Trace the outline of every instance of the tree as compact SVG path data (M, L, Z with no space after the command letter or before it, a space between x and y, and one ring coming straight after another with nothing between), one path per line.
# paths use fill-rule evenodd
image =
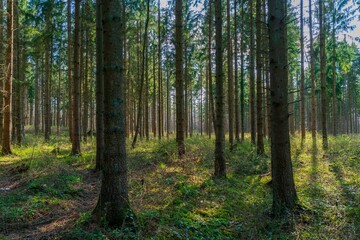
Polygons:
M301 0L300 3L300 32L301 30L300 42L301 50L300 48L301 54L301 84L300 82L301 94L300 92L301 97L300 101L301 107L301 138L303 142L305 138L305 77L304 66L305 62L304 55L304 28L303 5L303 1L305 0Z
M272 177L273 199L273 213L278 216L284 214L287 209L292 209L296 204L297 198L293 176L290 148L288 113L288 90L287 86L288 82L288 65L286 59L287 44L285 36L286 32L285 28L287 23L285 14L286 0L269 1L269 51L270 66L271 110L271 129L276 129L276 131L271 131L271 161Z
M262 100L263 96L262 95L262 66L261 51L262 53L261 44L262 39L261 24L262 19L261 16L261 0L256 0L256 76L257 80L256 84L257 98L257 153L261 155L262 154L264 153L263 130L263 119Z
M250 42L249 64L250 90L250 101L249 99L250 105L250 122L251 140L252 144L255 144L256 139L255 118L255 88L254 63L254 59L255 53L254 48L255 50L254 43L254 36L253 5L253 0L249 0L249 5L250 11L250 36L249 34Z
M311 122L312 138L315 143L316 137L316 111L315 100L316 102L315 95L315 61L314 56L313 39L312 10L312 2L313 1L309 0L309 22L310 42L310 65L311 85Z
M134 148L136 144L137 140L137 137L140 132L140 127L142 116L143 94L143 90L145 79L146 57L146 53L148 38L148 27L149 23L150 5L150 0L147 0L147 10L145 26L145 30L143 38L142 60L141 71L141 75L139 91L139 95L138 108L136 126L135 135L132 142L132 148Z
M327 129L327 99L326 78L326 61L325 40L325 26L324 22L325 20L324 15L324 11L323 0L319 0L319 22L320 34L319 32L320 38L320 71L321 93L321 111L322 133L322 138L323 148L326 149L328 148Z
M74 56L74 71L73 75L72 94L72 146L71 155L78 155L81 153L80 150L80 80L80 68L79 64L80 56L79 52L80 44L79 33L80 29L80 0L75 0L75 13L74 44L74 48L73 52Z
M96 164L95 169L100 171L103 162L104 156L104 121L103 117L104 113L104 94L103 63L104 59L103 58L103 39L102 30L103 32L102 25L102 0L96 0Z
M71 78L72 80L71 65L71 15L71 0L67 0L67 65L68 95L68 103L69 101L68 108L68 116L69 134L71 142L72 142L73 132L73 121L72 100L72 83Z
M223 59L222 36L222 0L215 0L215 24L216 34L215 38L216 50L215 54L216 72L216 122L215 129L216 127L215 135L216 133L215 148L215 177L226 177L226 170L225 147L225 143L224 120L224 94L223 71Z
M175 3L175 51L176 51L175 55L176 79L175 85L176 89L176 139L178 147L178 154L180 158L185 154L184 133L185 122L184 115L184 84L183 77L184 79L183 60L183 14L182 10L183 8L183 4L182 0L176 0Z
M12 91L13 69L14 64L13 60L14 48L13 44L14 38L14 20L13 16L14 16L14 0L8 0L7 3L8 12L7 17L7 38L8 44L6 54L6 77L4 87L4 115L3 124L2 147L2 155L12 154L11 147L10 135L12 106L11 107L12 97Z
M101 190L96 207L93 213L99 222L103 219L111 226L122 226L130 209L129 207L128 194L127 172L126 149L126 143L125 139L126 135L124 107L123 109L124 93L123 45L122 16L121 5L120 1L103 0L102 10L104 67L104 136L104 156L103 171L101 183Z
M230 16L230 0L227 0L227 61L228 73L227 71L228 79L228 98L229 128L229 138L230 148L232 148L234 143L234 92L233 71L233 64L232 60L233 56L232 51L231 27Z

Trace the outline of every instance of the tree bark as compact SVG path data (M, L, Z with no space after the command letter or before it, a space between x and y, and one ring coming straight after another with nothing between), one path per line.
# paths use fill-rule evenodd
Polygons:
M261 20L262 22L261 13L261 0L256 0L256 76L257 80L256 85L257 99L256 97L257 103L257 152L260 156L264 153L263 130L263 119L262 98L262 70L261 47L261 43L262 39L261 34L262 34L261 29Z
M320 71L321 93L321 111L322 133L322 138L323 148L326 149L328 148L327 129L327 117L326 119L327 111L327 102L326 81L326 61L325 40L325 36L324 11L323 0L319 0L319 17L320 39Z
M254 65L254 58L255 54L254 47L254 36L253 5L253 0L249 0L250 16L250 48L249 59L250 57L249 64L250 85L250 122L251 136L251 140L252 144L255 144L256 139L255 120L255 86Z
M80 16L80 0L75 0L75 17L74 40L74 71L73 75L72 94L72 117L73 121L72 130L73 135L72 140L72 146L71 155L78 155L81 153L80 150L80 80L80 70L79 61L80 56L79 52L80 44L79 38Z
M223 59L222 36L222 0L215 0L215 18L216 38L215 36L216 48L215 58L216 66L216 122L215 129L216 127L215 154L215 171L214 173L215 177L226 177L226 170L225 147L225 143L224 120L224 85L223 81L224 77L223 68Z
M185 154L184 133L184 126L185 122L184 115L184 84L183 80L184 76L183 63L183 59L184 55L183 50L183 0L176 0L175 3L175 62L176 60L175 67L176 81L175 85L176 89L176 139L178 147L178 154L180 158Z
M273 211L274 215L278 216L286 213L287 209L294 209L297 199L293 175L290 151L289 126L288 119L288 91L287 87L288 77L288 64L286 60L287 43L285 38L286 32L286 25L287 19L285 14L286 0L275 0L269 2L269 50L271 86L271 129L276 129L276 131L271 131L271 162L272 178L273 200Z
M13 53L14 45L14 18L13 20L14 12L14 0L7 0L8 11L7 18L7 37L8 43L6 57L6 65L7 69L6 72L6 76L4 88L4 117L2 141L2 154L7 155L12 153L11 148L11 113L12 105L11 107L12 99L12 91L13 69L13 57L14 51Z
M300 101L301 107L300 105L301 111L301 138L303 142L305 138L305 77L304 66L305 62L304 55L304 26L303 5L303 1L305 0L301 0L300 3L300 29L301 33L300 42L301 50L300 48L301 54L301 74L300 89L301 87L300 93L301 97Z
M103 73L104 75L103 68L104 70L103 61L104 61L103 54L103 36L102 31L103 33L102 22L102 0L96 0L96 161L95 170L101 170L103 164L104 158L104 117L103 119L104 113L104 82Z
M102 16L103 30L104 69L104 98L104 158L103 171L101 185L101 190L96 208L94 213L99 223L103 219L111 226L115 226L119 227L124 226L125 220L130 210L128 198L127 168L126 153L126 135L124 111L123 105L124 95L124 91L123 46L122 19L121 2L117 1L103 0Z
M233 71L233 64L232 60L233 56L232 51L231 27L230 16L231 18L230 11L230 0L227 0L227 53L228 83L228 109L229 119L228 117L229 123L229 139L230 149L234 148L233 147L234 141L234 92Z
M310 42L310 65L311 85L311 124L312 138L315 143L316 137L316 108L315 87L315 61L314 57L313 38L313 27L312 18L312 0L309 0L309 22Z
M145 60L146 52L145 54L147 43L148 45L148 27L149 23L150 5L150 0L147 0L147 13L145 27L144 37L143 41L142 58L142 64L141 75L139 92L139 96L137 118L136 124L135 135L132 144L132 148L136 148L135 147L137 141L137 137L140 132L140 127L142 116L142 101L143 89L145 78L145 64L146 58Z

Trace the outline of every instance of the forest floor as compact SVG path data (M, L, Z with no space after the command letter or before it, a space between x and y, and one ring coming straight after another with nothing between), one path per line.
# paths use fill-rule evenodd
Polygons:
M272 196L271 196L269 148L265 148L267 155L258 158L256 150L247 140L240 144L231 152L227 149L227 179L218 180L212 179L214 143L206 137L195 136L186 140L187 155L180 161L176 156L176 144L174 139L160 141L154 140L140 142L135 149L128 149L129 180L129 196L133 210L136 215L135 229L111 229L93 224L90 217L98 196L100 174L93 172L95 154L94 139L82 145L82 155L77 157L69 157L70 147L67 137L55 137L48 143L43 143L43 138L28 135L22 146L13 148L14 155L0 157L0 239L189 239L360 239L360 136L342 136L330 139L330 148L326 153L322 150L320 138L315 147L310 137L302 144L298 137L292 137L292 154L295 182L301 209L280 219L274 219L271 214Z

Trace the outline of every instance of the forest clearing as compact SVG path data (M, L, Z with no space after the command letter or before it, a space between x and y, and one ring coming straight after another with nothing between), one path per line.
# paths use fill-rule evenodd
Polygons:
M244 143L238 144L231 153L228 148L226 152L228 162L228 178L217 180L212 177L214 143L206 137L197 136L186 140L188 151L184 159L178 160L175 140L160 141L153 139L148 142L141 142L136 149L128 148L129 182L129 199L137 220L134 229L120 229L101 228L91 222L91 212L95 206L100 186L98 173L94 173L94 139L84 146L82 157L69 157L70 146L64 137L55 137L46 145L42 144L42 139L29 135L22 147L14 148L15 156L0 157L1 181L0 202L1 217L0 228L0 239L358 239L360 235L360 160L360 137L340 136L329 139L329 150L327 154L323 152L320 141L314 147L311 138L307 138L303 147L298 135L292 139L292 155L296 188L302 209L297 210L286 219L274 220L271 214L270 160L267 148L264 156L259 157L247 137Z

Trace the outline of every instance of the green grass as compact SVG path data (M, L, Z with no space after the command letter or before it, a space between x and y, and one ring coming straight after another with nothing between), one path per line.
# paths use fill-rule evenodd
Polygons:
M340 136L336 138L330 138L330 149L325 153L321 147L321 139L314 145L309 135L303 144L297 136L292 137L292 155L295 179L299 202L303 209L280 219L273 219L271 215L272 195L271 197L269 148L267 145L265 156L257 157L255 148L247 141L237 145L233 151L226 149L228 175L227 179L218 180L213 178L214 139L198 136L186 140L187 155L184 159L177 159L176 143L174 139L159 141L155 139L139 142L135 149L128 148L129 188L129 196L136 219L135 228L111 229L95 225L91 219L91 211L95 204L99 187L98 176L90 171L94 166L94 139L82 146L82 157L69 157L70 146L65 136L57 137L45 145L41 137L28 136L24 146L14 148L15 156L0 157L0 183L13 187L11 191L0 192L0 239L15 235L29 234L29 226L36 226L41 230L32 231L37 237L46 235L66 239L360 239L360 138L356 136ZM29 170L22 173L10 174L11 170L23 164L29 166ZM62 227L55 227L51 224L59 219L71 219ZM49 219L46 223L39 225L44 219Z

